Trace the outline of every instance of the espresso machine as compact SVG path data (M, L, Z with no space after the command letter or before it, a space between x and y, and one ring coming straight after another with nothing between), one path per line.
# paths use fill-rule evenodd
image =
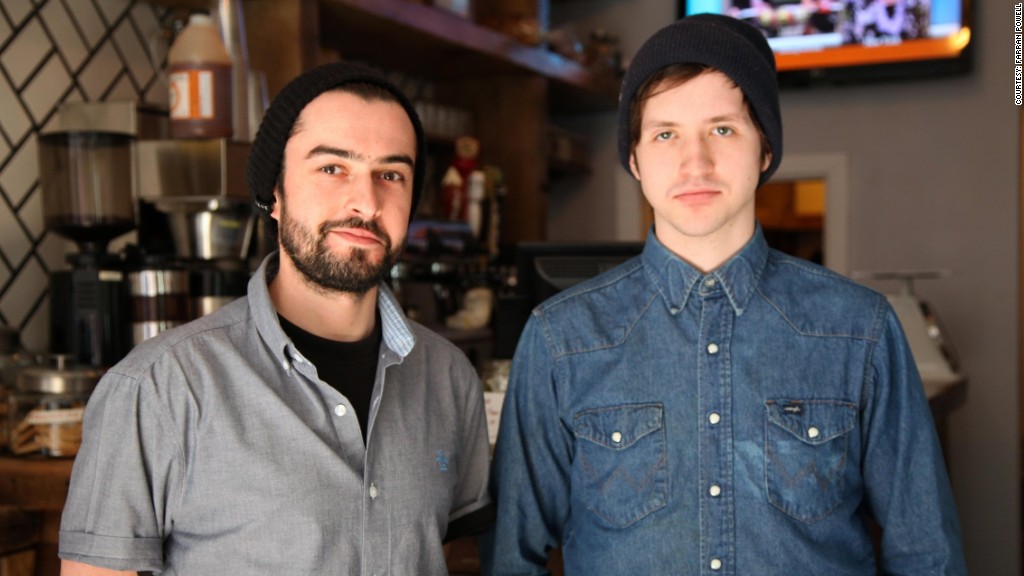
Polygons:
M132 186L132 147L136 132L134 108L132 102L67 103L59 109L53 121L38 137L38 156L45 225L47 229L77 244L77 252L65 257L70 269L53 271L50 276L50 308L51 352L69 355L75 363L103 368L110 366L124 356L132 346L127 328L130 315L129 300L125 289L123 263L119 256L107 252L111 240L135 228L136 222Z
M137 195L139 207L139 244L145 256L143 263L131 278L133 291L141 298L153 298L163 289L163 300L170 302L186 297L190 320L202 316L245 294L253 259L264 251L258 242L259 226L247 188L245 172L250 143L220 138L207 139L162 139L140 140L136 143ZM167 317L154 324L154 318L137 316L134 331L137 342L181 321Z

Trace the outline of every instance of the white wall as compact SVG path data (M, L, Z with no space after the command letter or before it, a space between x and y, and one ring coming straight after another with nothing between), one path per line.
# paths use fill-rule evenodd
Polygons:
M1019 409L1020 298L1019 273L1019 109L1012 105L1012 3L975 2L975 68L967 77L783 91L782 99L786 153L840 153L849 159L848 259L851 270L950 268L952 277L917 282L917 292L938 310L970 379L967 404L952 415L950 468L972 574L1020 574L1021 559ZM619 166L615 150L615 114L608 114L559 121L593 138L595 175L586 180L555 184L550 195L549 237L553 240L639 239L640 205L636 186ZM603 27L619 34L626 55L632 54L645 38L675 17L676 0L601 0L557 3L553 22L590 19L578 28ZM888 290L896 287L877 283L876 288Z

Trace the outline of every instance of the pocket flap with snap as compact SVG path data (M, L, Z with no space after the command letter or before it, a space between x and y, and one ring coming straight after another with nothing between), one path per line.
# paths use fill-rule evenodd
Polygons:
M574 430L577 436L611 449L625 449L647 435L661 429L663 417L663 406L659 403L653 404L627 405L593 409L578 413L574 419Z
M776 399L766 401L768 421L788 432L801 441L813 445L825 443L852 430L856 424L857 412L856 404L842 400L822 399Z

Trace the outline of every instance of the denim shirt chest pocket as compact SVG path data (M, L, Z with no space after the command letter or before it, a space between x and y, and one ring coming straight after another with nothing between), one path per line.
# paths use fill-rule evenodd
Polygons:
M612 406L583 411L574 415L574 431L576 438L576 463L573 474L574 490L581 489L588 509L611 526L617 528L625 528L666 505L668 501L668 467L662 403Z
M843 400L766 400L765 468L767 497L772 505L797 520L808 523L819 520L829 515L843 501L844 473L848 458L850 433L856 425L857 405Z

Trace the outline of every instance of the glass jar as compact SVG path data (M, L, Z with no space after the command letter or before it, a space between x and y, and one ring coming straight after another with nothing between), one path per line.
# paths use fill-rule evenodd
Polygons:
M18 371L35 363L33 357L21 348L19 332L7 326L0 326L0 451L6 451L9 444L8 438L9 428L8 421L9 411L8 400L14 390Z
M34 366L22 369L18 374L16 390L9 396L9 445L12 453L19 456L73 457L77 454L82 438L82 423L85 406L92 391L102 375L101 370L88 366L73 367L66 364L69 357L57 355L51 365Z

